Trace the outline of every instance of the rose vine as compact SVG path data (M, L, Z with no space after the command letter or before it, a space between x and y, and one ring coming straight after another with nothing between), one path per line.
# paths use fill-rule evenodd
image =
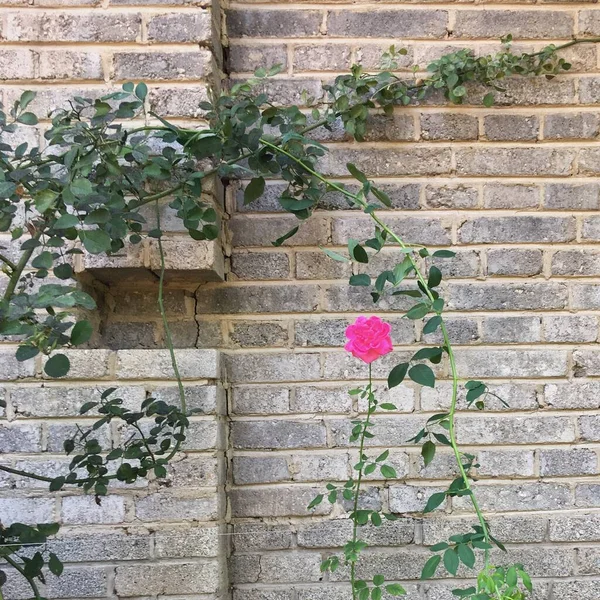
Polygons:
M201 104L209 127L194 129L180 127L148 111L147 85L126 83L122 89L97 98L74 97L68 107L52 111L44 148L0 141L0 232L10 232L12 243L0 253L1 268L8 282L0 300L0 334L18 339L17 361L44 355L44 371L50 378L67 376L70 366L68 353L62 350L88 343L95 332L91 322L81 316L97 308L93 297L73 282L73 257L84 252L112 256L147 236L156 239L162 267L158 285L158 304L178 386L180 406L171 406L148 398L136 412L123 407L123 402L108 388L97 401L81 406L81 414L94 410L101 418L65 442L65 452L74 453L68 472L54 479L1 464L0 471L47 482L53 492L73 485L102 497L114 479L128 483L150 474L164 478L169 461L181 448L188 424L186 401L163 304L165 264L159 201L167 200L194 240L214 240L219 234L219 216L214 207L202 200L203 183L210 176L251 180L245 189L246 204L263 195L267 178L279 177L289 184L280 199L281 206L304 221L318 205L323 194L334 189L370 216L375 225L375 237L365 241L350 240L348 248L352 261L369 262L367 247L377 252L391 243L404 253L404 259L391 271L385 271L374 282L373 300L378 300L384 293L418 298L418 303L406 313L409 319L428 318L424 331L443 333L443 346L423 349L390 372L389 387L397 386L407 376L422 385L433 385L435 377L426 360L438 365L444 355L450 364L454 384L450 412L432 418L414 441L423 441L424 462L432 461L436 443L452 446L461 475L442 496L434 495L426 508L432 510L448 496L470 496L480 522L473 532L432 549L443 554L445 568L455 574L459 561L470 566L473 548L485 550L485 566L475 588L458 594L475 600L523 598L519 580L529 590L529 580L518 566L507 570L491 568L488 550L495 543L469 484L468 472L474 457L462 454L456 444L454 419L459 381L453 351L442 316L443 301L437 290L442 272L430 265L427 278L419 267L419 260L429 257L428 250L405 245L401 237L389 228L375 210L390 206L390 199L353 165L347 165L361 191L354 193L321 175L316 163L328 150L308 135L321 127L332 129L338 120L354 139L363 140L373 108L392 114L394 107L418 102L441 90L450 103L461 104L474 84L502 91L503 81L512 75L545 75L549 79L571 67L557 52L578 43L598 42L600 38L573 40L560 46L549 46L536 53L513 54L509 47L494 56L475 57L468 49L446 55L428 65L426 77L396 75L397 57L405 51L392 49L384 56L384 70L372 75L355 66L325 88L328 100L308 116L297 107L275 107L266 94L255 94L256 84L277 73L278 68L258 70L255 77ZM394 477L385 453L371 461L363 456L365 439L372 436L370 416L386 405L377 403L371 384L355 392L369 401L366 421L356 421L352 441L359 441L358 478L347 483L341 494L354 500L354 535L345 557L352 571L353 597L377 599L383 593L381 575L374 578L372 590L366 582L355 578L356 563L365 545L358 538L358 527L368 519L377 524L377 512L359 509L358 500L362 476L379 467L384 477ZM57 576L63 570L59 557L44 552L45 541L59 526L49 523L33 527L17 523L0 530L0 556L28 580L36 600L42 599L37 581L43 582L46 567ZM23 127L37 126L38 116L30 108L36 93L27 91L6 111L0 110L0 133L4 141ZM97 439L98 430L119 419L136 432L118 448L103 449ZM488 389L482 382L467 382L467 400L481 409ZM438 553L428 561L423 575L432 575L442 559ZM145 207L156 207L155 224L146 225ZM372 285L365 274L351 278L351 285ZM398 288L413 273L418 289ZM25 544L39 544L43 548L32 555L22 552ZM340 562L332 556L324 567L334 570ZM402 592L396 584L390 584L384 589L394 595ZM280 245L297 231L297 227L273 243ZM493 91L482 100L487 107L493 103ZM0 599L6 575L0 570ZM441 250L432 255L438 257L452 254ZM328 256L346 259L327 249ZM328 490L332 500L337 488Z

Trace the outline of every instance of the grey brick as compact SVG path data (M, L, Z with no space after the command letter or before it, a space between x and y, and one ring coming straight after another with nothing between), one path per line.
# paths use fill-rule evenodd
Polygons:
M466 10L457 12L457 20L452 32L455 37L465 39L475 39L498 38L504 35L508 32L512 32L515 39L549 39L570 37L573 32L574 22L572 15L561 11L519 10L489 10L483 11Z
M292 531L290 526L285 524L278 524L272 525L259 522L247 523L234 524L234 534L240 534L233 536L233 544L236 552L249 552L259 550L278 550L290 548L292 544Z
M350 319L326 319L320 318L316 320L295 321L295 342L297 346L312 347L343 346L346 342L345 331L350 323Z
M457 174L467 176L533 176L568 176L572 174L576 151L568 148L496 148L474 147L472 148L459 148L455 151Z
M600 416L596 415L586 415L578 418L578 424L582 440L589 441L600 441Z
M568 302L567 289L564 284L554 282L542 283L533 282L520 284L510 283L501 284L491 283L456 283L450 282L448 307L455 310L522 310L561 309L566 307Z
M551 408L558 409L595 409L600 408L600 382L592 381L588 381L582 382L574 381L567 384L546 384L544 390L544 396L545 404Z
M117 364L116 373L118 379L174 379L173 370L168 350L118 350L117 355ZM185 379L215 379L219 377L219 354L216 350L177 349L175 353L181 377Z
M293 480L301 482L320 481L347 481L349 474L348 456L345 454L328 455L311 453L310 455L298 455L292 458L291 468Z
M272 387L233 387L232 391L233 397L233 410L234 414L268 414L287 413L289 410L289 401L290 391L282 386Z
M290 404L290 408L292 412L308 413L319 412L334 413L349 413L352 407L352 399L348 392L349 388L337 388L309 386L311 387L296 387Z
M211 51L203 49L190 52L118 52L113 55L113 75L116 80L121 81L143 78L149 80L198 80L205 79L211 75L213 70L213 61Z
M413 140L415 136L414 118L410 115L395 113L390 116L383 114L370 114L367 119L367 131L364 140L369 142L380 141L402 141ZM351 136L345 135L348 139Z
M600 272L600 255L597 251L591 250L564 250L553 253L551 266L553 275L582 276L597 276Z
M325 175L340 176L347 176L348 172L346 166L348 162L355 164L357 168L365 172L370 176L418 176L450 174L451 170L451 150L447 148L414 148L410 150L404 149L385 149L373 148L367 153L361 150L341 148L333 148L331 152L323 158L321 167Z
M267 346L272 347L285 346L288 340L287 324L283 322L245 321L235 321L231 323L230 339L236 346L245 347L263 347Z
M217 527L196 527L194 528L187 527L178 529L159 530L155 532L154 539L156 556L159 558L180 558L203 557L214 557L218 556L219 548L219 537L220 529Z
M535 511L556 510L571 507L571 491L569 485L554 483L523 483L518 485L484 484L475 484L474 491L482 510L499 512L522 511ZM472 510L468 498L455 498L453 504L454 509L461 510Z
M9 424L4 422L0 422L0 452L4 453L23 452L37 452L41 451L41 432L39 424Z
M588 514L576 515L557 515L551 517L549 525L549 540L556 542L577 542L600 541L600 515L594 514Z
M547 184L545 190L545 197L544 202L546 207L550 209L569 210L594 210L600 208L600 185L594 183L576 184L564 184Z
M141 314L153 315L160 318L160 314L156 299L146 292L124 291L116 300L114 311L118 315L133 315L137 316ZM188 314L188 305L192 308L193 297L182 290L165 291L164 298L165 313L170 317L179 317Z
M582 238L585 240L591 240L596 241L600 240L600 218L596 216L593 216L584 218L583 222L582 233Z
M425 189L425 201L428 208L437 209L449 208L452 209L464 209L477 208L479 201L479 191L475 186L462 185L427 185Z
M56 522L55 509L55 500L51 498L23 498L13 497L11 498L0 498L0 510L2 514L2 522L5 527L16 522L30 524Z
M499 209L516 208L537 208L540 204L540 192L538 187L534 185L514 184L489 183L484 185L483 194L485 208L495 208Z
M212 385L200 385L186 384L184 390L188 408L198 411L202 414L220 414L224 412L224 405L225 401L223 388ZM149 392L152 397L170 404L176 405L180 403L178 386L164 387L155 387L151 386Z
M197 10L195 13L174 13L155 15L150 17L147 24L147 33L148 41L153 42L183 43L202 42L210 42L212 35L212 20L210 11Z
M74 568L66 567L60 577L49 575L46 583L47 595L50 598L73 598L78 599L90 597L100 597L107 594L108 580L108 571L103 567L78 567Z
M98 504L93 496L74 496L62 498L62 519L65 524L114 524L123 522L125 519L125 501L123 497L114 495L102 497L100 504Z
M575 506L580 507L586 507L594 508L600 506L600 484L590 483L591 484L584 483L577 484L575 492Z
M400 12L390 10L364 11L340 10L328 12L327 35L333 37L382 37L423 39L442 38L447 35L448 12L441 10L404 10Z
M545 115L544 120L544 139L554 139L558 140L567 139L594 139L600 134L600 119L598 115L594 113L580 112L582 113L569 113L565 114L559 113Z
M35 79L35 55L33 51L20 49L16 50L5 49L0 58L0 80L7 80L30 79Z
M314 44L300 44L293 47L293 63L295 71L343 71L349 69L351 62L351 50L350 46L337 44L318 45Z
M187 88L184 87L151 89L149 95L150 108L157 114L164 115L164 117L174 116L181 117L199 117L205 113L199 107L200 102L208 101L207 85L198 84Z
M278 38L293 37L305 38L319 36L322 17L322 12L314 10L288 10L284 11L270 10L254 10L246 8L245 9L231 10L227 12L227 30L230 38L251 37L274 37Z
M560 316L545 316L543 319L544 336L547 341L554 342L592 342L598 340L598 321L597 317L582 315L562 315Z
M63 379L86 379L103 378L109 375L112 352L107 350L85 349L66 349L60 351L67 356L70 362L70 369ZM56 379L48 376L44 372L43 379ZM43 356L42 363L45 364L47 358Z
M457 436L460 443L469 444L503 444L515 444L571 442L575 442L575 426L571 417L563 416L551 416L546 417L530 416L523 417L501 414L503 415L469 417L461 415L457 420Z
M231 427L231 440L234 448L253 449L315 448L326 447L326 433L324 424L319 422L285 421L280 420L270 421L235 421Z
M305 223L299 224L297 218L291 215L250 218L243 214L234 217L229 222L231 232L233 236L233 247L259 247L264 246L265 241L273 241L295 227L300 225L298 233L285 242L285 246L295 245L300 246L316 246L328 244L328 223L327 219L318 215L314 216ZM249 208L253 207L252 203Z
M537 117L533 115L507 114L505 115L486 115L484 118L484 126L485 136L488 140L495 141L526 141L537 140L539 133L539 122Z
M421 137L425 140L442 140L453 141L476 140L478 137L478 121L477 117L460 113L455 114L442 112L440 113L426 113L421 115Z
M230 48L229 61L231 71L235 73L246 72L253 72L257 69L266 65L273 66L279 64L285 70L287 66L287 49L285 45L243 45L234 40L231 44Z
M105 14L93 12L86 14L51 12L7 12L3 36L4 41L31 42L43 42L49 39L55 42L138 42L141 34L141 15L136 13L118 13Z
M292 583L297 582L302 583L319 581L322 577L320 569L321 559L321 555L316 553L288 553L284 555L273 553L264 554L261 558L259 580L266 583Z
M431 263L441 270L445 278L456 278L475 277L480 274L480 252L476 250L462 249L456 249L456 255L452 259L436 258L431 259Z
M50 420L46 426L46 451L56 453L64 453L64 443L65 439L74 437L78 431L76 422L58 421L54 421ZM111 449L111 435L109 427L104 426L94 432L94 439L96 439L102 448L107 450Z
M498 244L503 243L544 242L542 243L572 241L575 237L575 220L571 217L511 216L513 217L479 217L464 222L459 229L459 240L464 243L487 243Z
M457 366L462 376L469 377L526 377L550 377L563 376L567 374L567 364L568 352L561 350L492 350L480 350L474 351L469 348L464 348L457 357Z
M560 581L554 582L552 587L553 591L553 594L561 598L576 598L579 600L594 600L597 595L598 587L600 584L600 580L591 580Z
M600 375L600 353L593 350L578 350L573 353L573 359L574 365L573 370L576 377Z
M579 548L577 554L578 554L579 570L579 574L600 574L600 551L596 548Z
M0 381L15 381L21 378L34 376L35 371L35 360L29 360L21 362L15 359L15 348L2 348L0 351Z
M320 379L320 368L319 355L314 353L293 354L289 353L266 353L264 354L254 354L238 355L227 357L226 362L228 366L227 370L230 381L248 383L287 381L307 381Z
M136 499L135 513L138 520L145 522L152 522L159 521L163 523L189 521L212 521L218 519L220 515L217 497L213 491L204 496L197 490L193 495L186 495L182 492L178 495L171 493L157 493Z
M596 284L576 284L572 286L572 294L573 298L572 303L572 308L579 309L588 310L600 307L600 285Z
M40 76L42 79L89 80L103 80L103 70L100 52L86 52L63 50L50 50L39 53L39 64Z
M520 248L504 248L500 250L488 250L487 255L487 270L489 275L516 275L529 277L533 275L539 275L542 271L543 254L541 250L537 250Z
M323 353L324 359L324 380L341 380L364 379L367 373L364 363L346 352L329 351ZM409 352L397 352L390 353L380 358L372 364L373 373L373 377L377 379L387 379L390 370L397 364L403 360L409 360Z
M208 487L213 488L222 483L223 478L216 457L200 456L191 454L180 460L169 465L167 476L164 483L172 488L189 488Z
M250 456L234 456L233 461L233 472L234 482L238 485L261 483L271 483L284 481L292 479L291 477L286 457Z
M490 450L478 452L477 462L480 464L477 471L480 476L489 476L496 477L500 476L517 477L533 477L535 469L534 455L533 451L524 450L518 451L503 451Z
M585 35L596 35L600 34L600 16L596 10L583 10L579 12L579 32Z
M301 77L277 78L269 78L254 86L254 93L259 94L266 94L268 101L278 106L289 106L293 104L302 107L308 107L323 97L322 81L316 76L310 77L305 75ZM242 78L237 79L232 79L233 83L240 82Z
M450 223L443 219L412 217L395 217L383 217L386 224L395 231L402 232L402 238L407 243L430 245L447 245L451 244L450 235ZM364 217L345 216L343 217L334 217L332 224L333 236L333 244L346 245L348 238L362 239L365 233L371 230L371 220Z
M397 445L399 440L407 440L415 435L419 431L422 426L420 422L404 415L397 415L393 416L385 416L374 417L372 433L377 437L365 440L366 447L385 447ZM332 419L327 421L329 427L331 444L334 447L358 447L358 441L350 442L349 440L351 432L353 426L350 420Z
M475 319L461 318L444 318L450 342L456 345L462 345L476 343L480 340L478 329L478 324ZM422 335L422 340L426 343L442 343L443 337L439 330L432 334L426 334Z
M543 476L574 476L590 474L595 474L597 471L597 458L596 454L593 450L582 448L569 449L545 449L540 452L540 474Z
M157 335L155 323L151 322L128 323L124 322L112 322L105 325L102 331L102 345L108 348L115 350L121 348L148 348L146 349L156 348L157 344Z
M334 260L328 257L321 251L304 251L296 253L296 277L299 279L344 279L348 277L352 274L352 264L349 262L343 262Z
M231 258L232 263L231 270L236 277L243 280L253 280L288 279L290 276L290 263L288 254L280 252L234 252Z
M483 340L487 342L498 343L515 343L538 342L541 340L541 322L540 317L529 316L493 317L489 316L483 320Z
M389 506L392 513L402 514L407 513L422 512L428 499L432 494L444 491L445 488L428 486L400 485L394 485L389 488ZM441 511L445 509L446 502L445 502L435 511Z
M150 548L150 538L146 535L128 534L121 530L108 530L81 534L71 534L52 539L48 543L48 550L55 553L65 562L83 562L125 560L140 560L149 559L151 555Z
M258 517L262 518L271 517L308 516L307 507L314 497L322 491L322 487L306 487L297 485L292 487L233 489L230 495L232 517ZM326 502L320 504L313 510L313 514L322 515L331 513L332 505Z
M375 70L381 68L382 59L382 55L389 50L389 44L381 43L364 43L356 47L356 62L361 65L366 69ZM401 44L407 53L398 57L396 61L398 64L398 69L402 70L410 68L415 63L414 56L414 49L406 44Z
M116 569L115 588L118 595L126 597L152 594L156 593L169 595L174 594L193 594L217 592L219 584L219 568L217 561L195 561L191 563L157 564L149 574L144 565L126 566L118 566Z

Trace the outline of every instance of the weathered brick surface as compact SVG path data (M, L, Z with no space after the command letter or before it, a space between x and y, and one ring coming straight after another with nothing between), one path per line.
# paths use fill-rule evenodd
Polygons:
M321 582L320 558L349 539L348 505L324 503L308 518L306 506L327 482L346 479L357 459L357 448L347 440L353 418L367 407L347 392L365 379L365 367L342 351L345 327L360 313L380 313L391 322L396 353L375 364L378 397L398 408L376 422L376 441L368 443L368 453L391 445L390 460L401 479L385 488L373 473L360 503L411 516L362 533L376 548L363 567L370 577L376 561L388 577L416 580L406 585L412 600L448 600L454 584L416 582L429 545L470 528L468 498L454 498L422 522L418 518L429 494L444 489L457 472L451 455L443 450L426 469L415 445L407 443L431 414L448 408L451 387L446 363L436 368L441 379L433 390L410 384L386 390L387 371L421 344L440 344L439 334L423 335L422 325L401 317L412 301L399 295L373 305L368 288L347 288L349 275L394 268L400 253L387 249L364 266L332 261L318 247L334 245L343 255L349 236L362 240L372 236L373 225L336 193L325 194L317 211L281 249L270 244L298 223L277 205L283 184L273 178L259 201L244 207L242 185L228 189L228 253L221 282L169 291L165 299L188 391L188 406L201 412L193 417L185 450L162 485L150 479L133 488L120 484L99 507L91 497L69 492L56 500L41 485L16 476L0 477L1 522L61 520L68 528L50 547L70 562L62 579L48 579L48 598L138 597L222 599L231 581L234 600L348 600L347 569ZM459 393L458 437L477 457L476 488L496 536L509 543L512 558L533 570L538 598L597 600L600 487L597 483L600 403L598 325L600 260L595 245L600 239L600 173L597 47L589 44L570 48L563 55L573 66L569 75L553 79L515 78L504 82L495 107L482 108L483 89L471 89L463 106L448 106L441 94L412 109L396 108L392 116L371 114L365 146L353 143L340 124L310 134L333 150L322 162L323 170L349 184L346 162L354 162L391 196L392 207L381 214L407 242L457 249L456 259L435 261L449 281L441 290L449 309L448 328L456 349L460 377L488 378L491 390L510 406L489 395L484 413L468 413L464 390ZM198 106L221 69L219 39L227 42L231 80L245 79L257 68L280 63L284 71L261 87L275 104L306 103L302 90L323 98L321 87L358 60L367 69L378 69L381 53L393 43L408 50L398 66L407 76L413 64L423 67L445 53L469 46L480 56L499 49L498 37L512 32L516 51L538 49L547 43L600 33L599 11L590 5L548 2L475 7L472 3L384 2L240 0L224 11L223 36L209 0L38 0L33 4L7 0L2 11L0 70L3 103L10 106L23 88L34 84L40 94L31 106L44 114L76 95L95 98L128 79L150 81L149 108L177 122L203 117ZM160 350L164 335L154 296L131 287L113 294L100 350L73 355L74 374L65 382L35 381L42 362L16 363L12 347L2 351L0 378L7 408L0 413L0 451L14 466L57 475L65 465L61 439L75 431L78 406L116 381L126 406L133 409L147 395L178 403L168 355ZM106 448L119 443L125 430L97 433ZM37 146L41 132L21 129L11 136ZM27 597L13 578L4 597ZM182 260L197 265L201 258L189 244ZM233 552L228 582L223 575L229 541ZM226 353L222 371L215 347ZM214 383L224 378L228 393Z

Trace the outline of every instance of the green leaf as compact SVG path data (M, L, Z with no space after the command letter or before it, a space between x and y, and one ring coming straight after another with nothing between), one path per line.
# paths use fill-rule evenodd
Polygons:
M422 447L421 454L424 460L424 465L427 466L431 463L434 458L436 451L436 446L433 442L428 440L424 443Z
M395 583L394 584L390 584L386 586L385 587L386 592L389 594L393 596L401 596L406 594L406 590L399 584Z
M430 310L430 306L424 303L419 303L413 307L406 313L406 317L412 320L416 320L420 319L424 317L428 314Z
M69 189L74 196L78 198L84 198L92 194L93 188L91 182L87 179L79 178L72 181L69 187Z
M397 410L397 406L391 403L383 403L378 406L383 410L386 410L390 411Z
M490 92L485 95L483 99L483 103L485 107L489 108L494 105L495 101L495 97L493 93L491 92Z
M53 226L54 229L59 230L67 229L77 227L80 223L79 219L75 215L69 214L62 214L56 221Z
M397 474L394 468L388 465L382 465L380 468L381 474L387 479L395 479L397 478Z
M445 569L452 575L456 575L459 565L459 560L458 556L456 552L453 548L448 548L444 553L443 557Z
M246 187L244 191L244 205L249 204L259 198L264 193L266 185L265 179L262 177L258 177L252 179Z
M517 569L513 566L511 566L508 570L506 574L506 581L507 585L511 587L515 587L516 586L518 582Z
M19 100L19 106L21 110L25 110L28 106L35 98L37 93L30 90L25 90L22 94Z
M39 348L29 345L22 345L18 347L15 355L18 362L22 362L30 359L36 356L39 352Z
M427 284L429 288L435 288L441 283L442 279L442 274L440 270L435 266L431 266L429 270L428 282Z
M347 257L340 254L329 249L322 247L321 246L321 250L329 257L339 262L349 262L349 259Z
M419 364L414 366L409 370L408 374L411 379L415 382L423 386L434 388L435 386L435 376L432 370L428 365L423 364Z
M35 125L38 123L38 119L36 115L33 113L29 112L25 112L20 115L19 116L16 120L20 123L31 126Z
M471 588L461 589L456 589L452 590L452 594L456 596L461 598L470 596L476 593L478 590L474 587L469 587Z
M56 277L63 280L71 278L73 274L73 268L67 263L63 263L54 267L53 272Z
M438 552L442 550L447 550L445 549L449 548L449 544L445 542L441 542L439 543L434 545L429 548L433 552Z
M404 379L408 371L409 363L401 363L393 368L388 377L388 388L391 389L399 385Z
M59 194L50 190L44 190L34 195L34 203L37 211L43 214L50 208L53 207L55 201Z
M307 508L309 510L315 507L323 502L324 496L323 494L319 494L311 501Z
M296 226L285 234L273 242L272 243L273 246L278 247L282 245L286 240L294 236L298 231L299 227L297 226Z
M439 492L433 494L428 500L423 513L427 513L431 512L440 506L444 501L446 497L446 492Z
M432 255L433 257L442 258L451 258L456 256L456 253L452 251L446 250L437 250L439 251L435 251Z
M44 366L44 370L47 375L54 378L64 377L68 372L70 368L70 362L66 355L62 354L56 354L49 359Z
M48 269L52 267L53 261L52 253L48 251L43 251L37 256L33 259L31 264L34 268L41 269Z
M383 575L379 574L373 577L373 584L377 586L382 586L385 581L385 579Z
M97 229L98 230L87 230L78 232L80 237L86 250L92 254L98 254L109 251L111 248L111 238L105 231Z
M71 335L71 344L75 345L79 345L84 343L88 341L91 337L93 333L93 327L91 323L87 320L83 320L76 323L72 330Z
M9 198L16 190L16 186L14 183L6 181L0 181L0 198Z
M364 248L360 245L358 241L350 239L348 243L348 247L350 256L354 258L357 262L365 264L369 261L368 255Z
M381 526L382 522L381 516L377 512L373 512L371 515L371 521L373 525L377 527Z
M374 186L371 189L372 192L379 201L387 207L391 207L393 205L392 204L391 200L387 194Z
M425 564L422 571L420 578L422 580L430 579L434 575L436 570L438 566L441 561L441 555L435 555L430 558Z
M427 321L427 322L423 328L423 334L429 334L435 332L442 323L442 317L436 315Z
M62 573L64 568L62 563L59 559L54 553L50 552L49 557L48 563L48 567L52 573L56 576L60 576Z
M351 175L356 179L362 183L368 183L368 180L365 174L357 168L354 164L350 163L347 163L347 168Z
M361 274L357 275L352 275L349 280L349 284L352 286L369 286L371 283L371 279L369 275L365 274Z
M460 559L467 567L472 568L474 567L476 560L475 554L471 548L466 544L459 544L457 548L458 555Z
M144 101L147 95L148 91L147 85L145 83L141 82L136 86L135 90L135 94L140 100Z
M372 589L371 594L371 599L374 600L381 600L382 596L382 591L380 587L376 587Z
M529 574L524 571L520 570L520 574L523 581L523 584L528 591L532 593L533 587L533 585L530 577Z

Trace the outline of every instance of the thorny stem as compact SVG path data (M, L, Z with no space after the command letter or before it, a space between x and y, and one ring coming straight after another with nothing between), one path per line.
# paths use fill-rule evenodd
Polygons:
M436 314L442 318L441 327L444 343L450 366L452 379L452 395L449 416L449 439L465 489L469 491L469 495L481 526L485 541L489 544L490 540L489 529L477 500L472 490L468 476L462 463L461 453L456 440L455 423L455 418L458 396L458 384L459 380L455 357L447 329L440 309ZM309 173L331 188L337 190L363 209L367 207L366 202L359 196L349 191L342 186L330 181L284 149L275 145L261 138L261 143L286 156L295 162ZM383 222L375 212L369 212L370 216L380 228L386 232L401 248L408 248L403 240ZM431 302L435 300L429 288L426 280L412 254L407 254L416 274L417 279ZM485 566L489 566L489 550L485 549Z
M41 600L41 596L37 585L34 580L25 573L25 571L18 562L14 561L9 555L4 556L4 560L19 572L28 582L34 594L35 600Z
M358 532L357 513L360 495L361 486L364 470L363 457L366 434L370 425L370 420L372 412L372 366L369 362L368 404L368 410L366 420L363 426L360 439L358 461L361 466L358 472L354 497L353 508L353 530L352 537L353 551L356 552L354 547L358 538ZM356 600L355 576L356 560L352 560L350 568L351 572L350 576L351 580L353 600Z

